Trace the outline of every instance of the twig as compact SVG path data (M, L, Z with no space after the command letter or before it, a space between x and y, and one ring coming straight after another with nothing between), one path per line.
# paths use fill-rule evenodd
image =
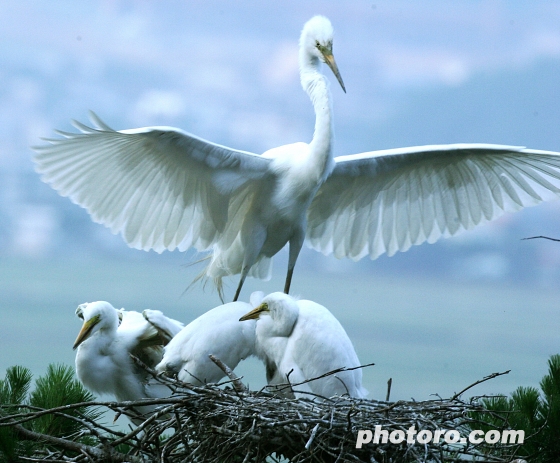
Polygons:
M553 238L545 236L539 235L541 236L535 236L531 237L521 238L521 240L525 240L538 239L540 238L559 242L560 240L560 239Z
M373 363L367 364L349 368L343 367L333 370L319 376L302 381L298 383L289 383L289 375L293 372L293 368L287 375L288 379L288 383L275 384L274 387L277 388L282 388L291 387L292 389L296 386L298 386L309 383L313 381L337 374L338 373L346 371L351 371L368 367L376 365ZM317 395L313 394L311 395Z
M456 399L468 390L477 385L492 379L503 375L509 374L511 370L507 370L507 371L499 373L493 373L485 377L484 378L473 383L454 395L450 400L452 401Z
M392 378L389 378L388 382L387 383L387 388L386 401L389 402L391 390L392 382Z
M19 434L31 440L41 442L41 441L50 443L72 451L83 453L95 458L99 461L130 462L135 462L142 463L142 460L136 457L128 455L124 455L114 451L112 447L95 447L65 439L38 433L27 429L21 425L14 425L13 428Z
M247 389L238 376L234 373L232 369L230 368L223 362L212 354L210 354L209 357L230 379L236 391L243 392L247 391Z
M308 451L316 435L319 428L319 423L317 423L313 429L310 437L305 446L305 449Z

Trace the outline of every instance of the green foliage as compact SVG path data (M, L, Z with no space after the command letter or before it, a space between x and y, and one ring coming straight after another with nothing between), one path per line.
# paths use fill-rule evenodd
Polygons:
M540 383L541 391L532 387L520 387L515 390L510 397L492 397L483 399L482 406L488 411L471 414L478 422L471 424L471 429L480 429L486 432L491 429L512 429L525 431L525 442L519 449L518 456L526 458L535 463L560 463L560 355L554 355L549 360L549 373L542 378ZM496 454L490 448L489 453Z
M27 368L16 366L7 369L5 379L0 380L0 417L28 412L37 408L48 409L90 401L95 398L75 379L72 367L50 364L47 373L36 380L34 390L30 393L32 374ZM81 435L85 428L80 420L95 420L100 417L101 413L90 407L84 406L63 411L65 416L49 414L21 424L24 428L37 433L58 437L62 437L84 443L93 443L93 437ZM0 427L0 463L8 463L20 461L18 457L25 455L30 455L40 447L46 448L45 444L38 443L27 439L13 427Z
M32 375L28 368L20 366L15 366L7 369L5 379L0 381L0 399L2 403L19 404L23 402L27 395L31 384Z
M29 404L33 406L45 409L49 409L93 400L94 396L83 387L79 381L75 379L73 369L67 366L50 364L48 368L46 375L36 380L35 389L30 395ZM75 435L84 428L80 421L49 414L41 417L33 421L33 431L57 437L63 437ZM89 409L85 407L82 407L65 411L65 415L76 417L85 417L93 420L97 419L101 414L94 409Z
M540 384L543 394L539 411L543 428L542 432L538 435L537 439L542 443L543 451L545 458L543 459L537 458L536 462L556 463L560 463L560 355L554 355L549 360L549 373L541 380Z
M6 409L0 409L0 417L22 411L21 407L9 407L12 405L19 405L23 403L30 388L32 375L28 369L20 366L15 366L7 369L5 379L0 381L0 404L8 406ZM12 428L0 427L0 462L5 463L18 461L18 455L29 454L28 447L25 443L18 440Z

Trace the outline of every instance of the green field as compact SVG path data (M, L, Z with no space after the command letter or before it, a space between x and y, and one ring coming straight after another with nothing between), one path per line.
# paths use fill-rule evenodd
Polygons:
M314 274L297 270L292 292L325 305L341 322L354 343L362 363L376 363L364 372L364 382L371 398L384 399L387 379L393 377L392 399L428 399L432 393L448 396L487 374L512 369L510 374L474 388L472 394L509 393L519 385L536 385L547 369L547 359L552 354L560 352L560 289L512 287L477 284L466 285L419 279L398 279L368 275ZM36 374L42 374L50 362L74 363L74 353L71 347L82 324L73 312L79 303L106 299L115 306L140 311L146 308L159 309L171 317L187 322L220 303L217 295L209 288L204 293L201 287L184 292L197 270L172 262L96 260L33 261L2 259L0 263L0 372L10 365L19 364L29 367ZM277 267L271 282L248 281L241 298L247 301L251 290L270 292L283 287L283 271ZM241 365L240 372L253 389L264 385L264 369L256 359ZM236 282L232 281L228 289L230 293Z

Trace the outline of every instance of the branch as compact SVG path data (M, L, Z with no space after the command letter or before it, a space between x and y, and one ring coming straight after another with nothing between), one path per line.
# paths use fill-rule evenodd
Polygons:
M368 363L370 364L360 365L361 366L346 368L348 367L342 367L331 371L316 377L308 379L298 383L285 383L275 384L272 389L276 390L280 389L282 390L288 387L292 388L292 389L296 386L302 385L319 379L334 375L341 372L346 371L351 371L368 367L376 365L373 363ZM310 392L298 391L298 392L319 397L325 399L329 399L327 398ZM290 372L288 375L289 380L289 376Z
M68 450L83 454L87 454L101 461L127 462L142 463L142 459L134 456L121 454L117 452L110 446L96 447L44 434L35 432L27 429L21 425L17 424L12 426L16 432L27 439L39 442L46 442Z
M248 390L239 377L223 362L212 354L210 354L209 357L230 379L236 391L241 392L245 392Z
M465 392L473 387L496 377L508 374L512 370L507 370L507 371L499 373L494 373L485 377L484 378L473 383L454 395L450 400L450 401L454 401L455 400Z
M540 238L549 240L554 241L560 242L560 239L553 238L545 236L539 235L541 236L535 236L531 237L523 238L520 240L524 240L539 239Z

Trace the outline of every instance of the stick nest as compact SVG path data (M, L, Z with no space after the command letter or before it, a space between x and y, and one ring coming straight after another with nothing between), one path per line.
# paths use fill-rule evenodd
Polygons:
M460 397L467 388L449 399L437 399L419 402L413 401L388 402L345 397L321 398L311 395L307 398L287 399L265 390L248 392L238 379L234 378L221 384L196 387L168 378L157 378L171 389L171 396L163 399L152 399L134 402L90 402L70 405L49 410L33 410L23 407L9 412L0 404L0 429L9 427L19 438L43 442L41 448L21 461L130 462L286 462L435 462L466 461L509 462L513 459L517 446L509 444L448 444L444 442L424 444L394 443L366 444L356 449L358 430L374 430L377 424L390 433L395 430L407 431L412 425L417 430L457 429L465 438L472 429L484 429L484 424L476 420L476 412L486 412L476 397L464 402ZM81 421L83 431L79 435L56 437L37 434L30 430L29 423L47 414ZM80 416L70 416L69 412L85 406L102 408L142 423L126 433ZM157 404L157 410L145 420L136 413L135 406ZM501 374L496 373L468 387ZM507 429L507 416L503 428Z

